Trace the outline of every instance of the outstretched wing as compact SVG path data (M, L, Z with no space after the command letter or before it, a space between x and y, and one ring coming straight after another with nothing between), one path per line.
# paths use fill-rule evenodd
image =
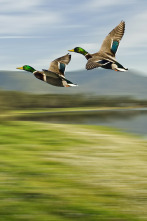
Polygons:
M60 78L60 75L54 72L48 70L42 69L44 75L45 73L45 76L50 77L56 79Z
M67 55L58 58L51 62L50 66L48 70L55 73L60 75L64 75L65 70L66 66L70 62L71 58L71 55L69 54L65 54Z
M56 73L52 72L48 70L43 69L44 79L44 81L52 85L60 87L66 87L77 86L77 85L72 83L72 82L68 80L62 75L60 75Z
M86 69L89 70L96 68L101 67L101 64L98 63L98 61L94 61L93 59L89 59L87 63L86 64Z
M86 69L89 70L100 67L107 68L109 68L111 66L112 62L108 60L104 59L99 59L93 58L95 59L89 59L86 65Z
M122 38L124 34L125 28L125 22L123 21L121 21L119 25L114 28L106 37L103 42L101 47L100 50L101 51L106 52L104 53L111 55L109 56L115 57L115 55L117 51L120 41Z

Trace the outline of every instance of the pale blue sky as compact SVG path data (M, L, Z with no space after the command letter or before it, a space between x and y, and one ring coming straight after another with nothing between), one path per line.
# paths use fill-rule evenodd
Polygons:
M106 35L117 25L123 20L126 22L126 30L116 55L117 60L124 66L146 74L147 58L147 0L89 0L23 0L19 1L15 0L0 0L0 46L1 70L16 70L16 67L26 64L28 64L39 70L43 68L48 68L50 62L56 58L69 52L67 51L79 45L91 53L98 51ZM76 70L85 68L86 61L83 56L72 52L72 59L66 70L69 71Z

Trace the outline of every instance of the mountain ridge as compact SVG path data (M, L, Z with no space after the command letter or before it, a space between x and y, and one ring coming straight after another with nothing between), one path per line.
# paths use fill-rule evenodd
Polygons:
M66 78L74 83L78 84L78 87L70 88L63 88L55 87L44 82L40 81L34 77L31 73L27 72L19 71L6 71L0 70L0 89L7 90L21 91L35 93L44 93L61 94L59 93L65 94L86 93L90 93L98 95L127 95L135 97L147 99L147 77L142 75L138 74L138 72L133 71L121 72L117 72L109 70L98 69L94 69L89 71L85 70L76 71L72 72L66 72Z

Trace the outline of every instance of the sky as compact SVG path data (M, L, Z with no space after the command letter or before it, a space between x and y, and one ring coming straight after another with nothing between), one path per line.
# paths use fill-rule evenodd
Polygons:
M68 49L72 49L77 46L83 47L87 51L91 53L97 52L100 48L103 41L107 34L123 20L125 21L126 25L125 33L119 46L116 56L117 61L127 68L135 70L142 74L147 75L146 67L147 61L147 0L89 0L20 0L0 0L0 46L1 70L10 70L15 71L17 67L27 64L38 70L44 69L48 69L50 62L55 59L68 53ZM81 55L76 53L72 53L72 59L67 67L67 71L72 71L85 69L86 59Z

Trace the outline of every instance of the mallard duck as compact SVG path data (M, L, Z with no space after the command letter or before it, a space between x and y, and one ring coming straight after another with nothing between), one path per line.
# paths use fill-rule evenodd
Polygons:
M71 58L71 55L69 53L64 56L58 58L51 62L50 66L48 70L42 69L42 71L38 71L36 70L32 67L28 65L25 65L21 67L17 67L17 69L19 69L27 71L33 73L35 77L49 84L60 87L69 87L76 86L78 85L74 84L65 78L64 74L66 65L70 62Z
M100 49L97 53L91 54L87 52L87 51L80 47L77 47L71 50L68 51L72 52L76 52L81 54L85 56L85 57L88 61L86 65L86 69L88 70L100 67L103 68L108 69L112 69L116 71L125 71L129 69L123 67L121 64L116 61L115 57L120 41L122 38L124 34L125 28L125 22L123 21L121 21L119 25L118 25L108 34L104 40Z

